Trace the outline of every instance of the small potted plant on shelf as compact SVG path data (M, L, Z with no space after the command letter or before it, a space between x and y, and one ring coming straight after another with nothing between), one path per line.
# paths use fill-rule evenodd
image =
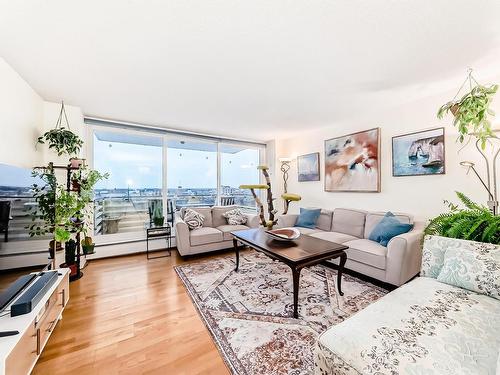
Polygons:
M81 241L83 253L86 255L95 253L94 252L95 244L93 243L93 239L89 236L85 236L86 237Z
M493 98L498 89L498 84L485 86L478 84L473 77L470 70L468 76L454 99L441 106L438 111L437 115L439 119L443 118L445 114L450 113L454 116L454 120L453 125L458 128L459 136L458 140L462 143L471 136L474 136L480 140L482 149L486 147L487 138L494 137L489 117L494 116L494 112L490 109L490 105ZM457 97L468 80L470 90L457 101Z
M155 226L163 226L164 224L163 206L162 201L161 199L152 199L148 201L148 210L150 219L150 223L154 225Z
M164 220L163 211L161 205L156 205L153 216L153 222L155 226L163 226L164 224Z

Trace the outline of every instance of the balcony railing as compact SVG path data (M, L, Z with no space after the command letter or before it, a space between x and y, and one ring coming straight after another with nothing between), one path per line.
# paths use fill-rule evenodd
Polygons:
M140 231L144 230L144 224L150 221L148 209L148 201L161 199L161 196L132 196L128 197L102 197L95 200L94 221L95 234L108 234ZM170 195L167 199L172 201L174 212L186 207L193 207L214 206L217 201L217 194L179 194L177 195ZM255 210L255 203L252 195L241 194L231 196L234 200L234 204L248 210Z

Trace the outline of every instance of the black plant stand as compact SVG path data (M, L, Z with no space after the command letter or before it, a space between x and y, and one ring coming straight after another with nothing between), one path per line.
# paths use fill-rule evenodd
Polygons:
M172 232L172 228L169 223L159 226L157 226L152 223L148 223L146 226L146 249L147 259L154 259L166 257L171 257L171 246ZM150 256L149 243L149 239L157 239L159 238L165 238L167 243L167 248L168 254L159 256Z

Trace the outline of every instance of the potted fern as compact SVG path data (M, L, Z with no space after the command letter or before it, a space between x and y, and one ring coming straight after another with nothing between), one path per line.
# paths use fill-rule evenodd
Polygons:
M486 147L487 139L495 136L492 130L491 123L489 117L494 116L494 112L490 109L490 105L494 96L498 89L498 84L485 86L478 84L473 77L470 70L468 76L454 99L441 106L438 111L437 116L441 120L446 114L451 113L454 117L453 125L457 127L459 134L458 141L462 143L471 136L475 136L480 141L482 150ZM458 100L456 98L466 83L469 81L470 90Z
M462 193L456 192L457 196L464 207L462 208L455 204L445 201L449 209L449 212L443 213L432 219L424 231L425 235L437 235L441 236L487 243L500 244L500 216L496 216L486 207L476 203Z

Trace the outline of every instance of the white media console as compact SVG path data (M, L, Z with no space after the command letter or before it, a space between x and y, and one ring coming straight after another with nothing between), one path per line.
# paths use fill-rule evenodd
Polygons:
M0 375L22 375L31 373L42 351L57 323L62 317L62 313L69 299L69 269L58 269L59 273L57 280L46 293L38 304L33 309L30 313L13 317L8 314L0 317L0 331L19 331L19 334L5 337L0 337Z

